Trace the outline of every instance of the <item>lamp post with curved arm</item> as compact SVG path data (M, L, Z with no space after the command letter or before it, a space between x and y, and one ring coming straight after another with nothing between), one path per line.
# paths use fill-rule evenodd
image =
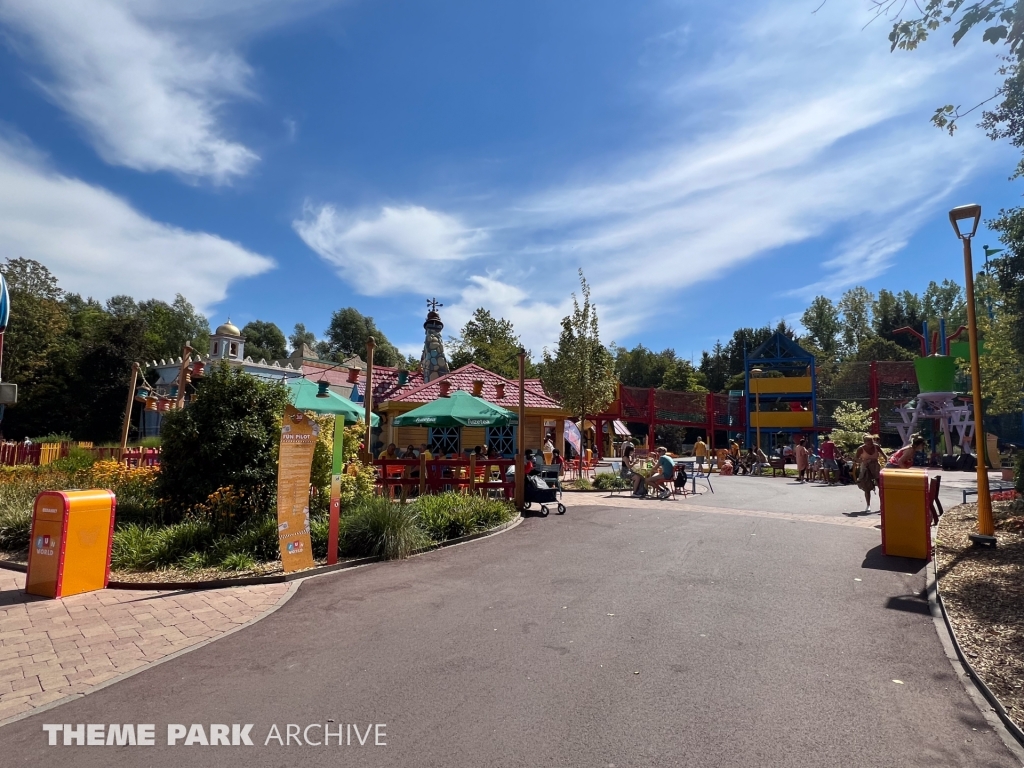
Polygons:
M957 236L963 243L971 375L975 425L974 432L977 463L978 517L978 532L969 536L976 545L995 546L996 542L989 487L981 387L980 366L971 245L971 240L976 233L981 215L981 205L972 204L957 207L950 211L949 218Z

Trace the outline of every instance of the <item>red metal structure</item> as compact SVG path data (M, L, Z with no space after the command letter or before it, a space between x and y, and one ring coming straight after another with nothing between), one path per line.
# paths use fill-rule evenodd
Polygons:
M709 448L715 448L715 432L743 432L746 427L746 414L742 399L724 394L708 393L680 392L649 388L628 387L620 385L618 397L604 413L586 417L595 424L595 432L602 436L605 423L616 420L647 425L648 435L654 436L659 425L703 430L707 436ZM602 440L597 440L598 459L602 456Z

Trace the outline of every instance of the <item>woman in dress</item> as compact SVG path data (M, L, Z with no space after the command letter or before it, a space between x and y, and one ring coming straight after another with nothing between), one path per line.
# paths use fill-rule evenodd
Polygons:
M878 487L881 462L886 458L880 447L875 443L872 435L866 434L863 437L863 444L857 449L854 459L859 466L857 481L858 487L864 492L866 501L866 513L871 513L871 492Z
M620 473L620 477L632 483L632 490L634 495L638 494L642 476L638 471L639 460L635 454L635 449L632 443L628 443L624 446Z

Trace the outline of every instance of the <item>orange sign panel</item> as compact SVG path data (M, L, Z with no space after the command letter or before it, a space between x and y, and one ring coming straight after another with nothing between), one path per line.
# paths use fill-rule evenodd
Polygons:
M309 487L313 454L320 427L304 413L289 405L285 409L279 453L278 489L277 493L279 545L284 572L290 572L312 567L314 563L311 545L309 518Z
M108 582L116 497L110 490L94 489L77 491L44 491L37 496L34 507L26 582L26 591L31 594L57 598L105 588Z

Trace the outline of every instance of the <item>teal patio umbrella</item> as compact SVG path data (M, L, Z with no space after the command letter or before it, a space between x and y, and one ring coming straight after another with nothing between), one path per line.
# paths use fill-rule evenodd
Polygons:
M502 427L518 424L517 414L463 391L457 390L448 397L441 397L432 402L396 417L392 423L396 426L462 427Z
M354 424L362 422L365 417L365 409L348 399L326 388L326 397L319 397L320 388L317 383L304 378L294 378L286 381L292 405L301 410L344 417L345 424ZM371 413L371 426L378 426L380 419L378 415Z

